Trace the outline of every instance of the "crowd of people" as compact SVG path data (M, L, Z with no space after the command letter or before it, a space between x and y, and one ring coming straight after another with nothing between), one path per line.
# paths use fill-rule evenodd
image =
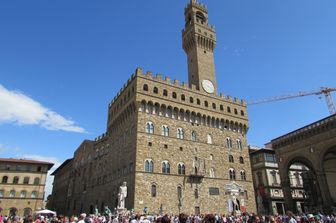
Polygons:
M296 215L287 210L286 215L270 215L268 216L244 213L240 215L220 215L216 214L196 215L191 215L181 214L173 216L167 215L139 215L135 214L103 215L98 214L96 215L88 215L83 213L78 216L73 216L69 217L65 216L34 216L28 216L21 219L17 216L12 217L0 216L0 223L336 223L336 214L324 215L320 213Z

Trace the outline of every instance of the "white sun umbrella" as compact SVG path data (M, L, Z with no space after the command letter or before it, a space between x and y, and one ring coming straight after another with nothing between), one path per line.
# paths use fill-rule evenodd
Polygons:
M56 212L46 209L42 210L35 212L36 214L45 215L56 215Z

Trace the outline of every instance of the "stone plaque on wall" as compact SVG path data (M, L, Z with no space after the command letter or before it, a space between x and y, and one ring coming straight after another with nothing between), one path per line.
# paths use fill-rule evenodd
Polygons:
M212 195L219 195L219 188L214 187L210 187L209 190L209 194Z

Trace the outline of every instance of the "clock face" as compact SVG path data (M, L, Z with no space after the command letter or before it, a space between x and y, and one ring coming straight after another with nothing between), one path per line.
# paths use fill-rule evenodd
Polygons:
M204 90L208 93L214 93L214 87L213 83L209 80L203 80L202 82L202 86Z

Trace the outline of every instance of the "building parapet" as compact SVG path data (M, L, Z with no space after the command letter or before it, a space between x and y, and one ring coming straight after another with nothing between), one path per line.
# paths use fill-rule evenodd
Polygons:
M184 82L180 82L180 81L176 79L172 80L169 76L165 76L165 77L161 74L159 73L155 75L150 71L148 71L144 73L141 68L137 68L135 72L136 76L140 76L157 81L165 83L175 87L180 88L187 90L193 91L197 91L197 93L201 94L205 94L198 89L197 89L195 85L193 85L189 86L188 83ZM230 96L231 95L225 95L224 93L220 93L216 95L211 95L211 97L215 97L215 98L236 104L242 106L246 106L247 104L245 100ZM205 95L208 96L210 95Z
M284 146L307 138L313 136L311 135L316 135L317 132L322 131L329 130L327 129L336 127L336 114L334 114L318 121L291 132L272 140L271 143L273 148L276 149L282 146Z

